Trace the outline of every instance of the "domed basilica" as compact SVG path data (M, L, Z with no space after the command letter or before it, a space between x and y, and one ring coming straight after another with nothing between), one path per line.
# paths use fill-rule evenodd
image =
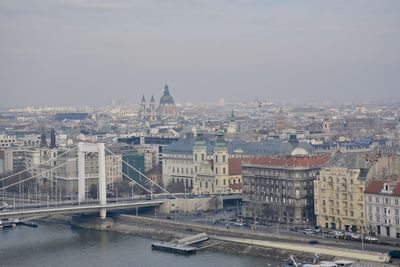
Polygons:
M145 96L143 95L140 109L138 119L143 122L148 122L151 124L155 124L161 121L172 120L176 119L176 107L172 95L170 94L168 85L166 84L164 88L164 92L160 100L158 107L156 109L155 101L153 95L152 96L148 107L146 104Z

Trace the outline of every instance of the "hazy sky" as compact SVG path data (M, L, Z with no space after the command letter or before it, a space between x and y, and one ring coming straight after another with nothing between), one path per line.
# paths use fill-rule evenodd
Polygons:
M169 85L171 93L177 102L188 101L215 101L222 96L228 101L253 100L257 98L280 101L328 99L371 99L375 97L400 100L400 0L354 0L287 1L245 0L172 0L0 0L0 107L31 105L104 105L115 99L125 103L139 103L144 92L148 100L153 92L158 102L166 81Z

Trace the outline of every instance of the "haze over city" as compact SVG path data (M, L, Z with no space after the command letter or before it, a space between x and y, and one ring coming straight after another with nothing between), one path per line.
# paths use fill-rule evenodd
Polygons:
M400 0L218 0L0 0L0 266L70 266L233 267L400 267Z
M168 82L177 102L198 101L217 102L221 97L230 102L251 101L257 98L282 102L324 100L386 100L399 101L400 25L400 1L395 1L237 1L164 1L48 0L26 1L2 0L0 4L0 70L1 90L0 107L32 105L106 105L114 99L124 104L139 103L142 93L161 95L163 85Z

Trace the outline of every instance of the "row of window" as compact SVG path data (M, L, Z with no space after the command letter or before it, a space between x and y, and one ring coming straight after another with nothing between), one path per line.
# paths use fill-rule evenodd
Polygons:
M275 196L265 196L257 194L245 194L245 196L246 200L255 201L260 201L268 203L285 204L291 205L296 203L297 204L305 205L309 204L308 200L304 198L304 199L297 200L292 198L279 197Z
M301 186L305 187L310 186L308 187L313 187L313 182L312 180L306 181L287 181L283 179L271 179L270 177L266 178L265 178L264 178L244 177L244 182L248 184L253 183L253 184L268 185L279 185L286 186L286 185L290 187L293 186L299 187Z
M391 209L389 208L383 207L383 209L382 210L385 215L388 214L390 214ZM377 205L375 209L377 213L380 213L381 209L381 208L382 207L378 206ZM373 207L369 205L368 204L368 209L371 213L373 211ZM399 210L397 207L395 210L395 215L397 215L397 217L400 213L399 214Z
M348 183L346 182L349 182L351 186L353 183L353 179L346 180L348 179L344 177L341 178L337 177L336 180L337 185L340 182L346 184ZM333 183L333 177L329 176L328 179L324 176L325 177L322 177L323 182L329 181L327 182L332 183ZM318 177L317 180L320 180L320 177Z
M245 174L251 176L257 176L276 177L280 177L284 176L281 172L286 173L289 171L283 170L272 170L268 169L248 168L243 168L243 174ZM296 171L294 172L289 172L293 178L311 178L315 177L316 173L315 171L304 172L304 171L298 172L300 171Z
M379 198L381 197L375 197L375 199L374 200L372 196L368 196L368 202L372 203L373 202L380 204L378 203L380 203L388 205L392 204L392 202L391 198L385 197ZM400 199L396 198L394 200L394 205L399 205L399 200Z
M374 218L370 213L368 220L369 219L370 222L375 222L389 224L391 224L391 220L388 218L386 218L382 219L379 214L375 216L375 221L373 220ZM400 225L400 219L398 218L395 219L395 224L398 225Z
M187 167L186 169L186 173L185 170L182 166L181 168L178 167L174 168L176 167L172 167L172 174L185 174L185 172L188 176L189 172L189 170ZM193 174L193 168L190 168L190 175L191 174ZM195 166L195 169L197 169L197 166ZM197 170L196 171L197 173Z
M201 189L203 186L204 185L204 188L207 189L209 188L209 183L210 185L211 183L211 187L210 188L213 189L214 189L214 183L210 182L210 183L208 181L204 181L204 184L203 182L203 181L200 181L199 186ZM216 179L215 182L215 186L218 186L218 179ZM223 179L223 185L226 186L226 179Z
M273 193L278 194L280 193L284 195L287 193L289 195L293 195L297 196L304 195L304 196L313 194L313 189L303 189L303 190L296 188L297 189L291 188L273 187L267 186L263 187L265 186L254 185L250 185L246 184L245 185L244 189L251 190L264 193Z

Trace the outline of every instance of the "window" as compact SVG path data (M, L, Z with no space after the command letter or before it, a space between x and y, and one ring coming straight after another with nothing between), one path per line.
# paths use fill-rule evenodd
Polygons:
M226 162L226 155L223 155L223 157L222 162Z
M216 155L215 158L215 162L218 163L218 155Z
M226 169L227 168L223 167L223 172L224 176L226 173Z
M203 152L201 155L201 160L204 161L205 159Z
M215 174L218 174L218 168L216 166L215 170Z

